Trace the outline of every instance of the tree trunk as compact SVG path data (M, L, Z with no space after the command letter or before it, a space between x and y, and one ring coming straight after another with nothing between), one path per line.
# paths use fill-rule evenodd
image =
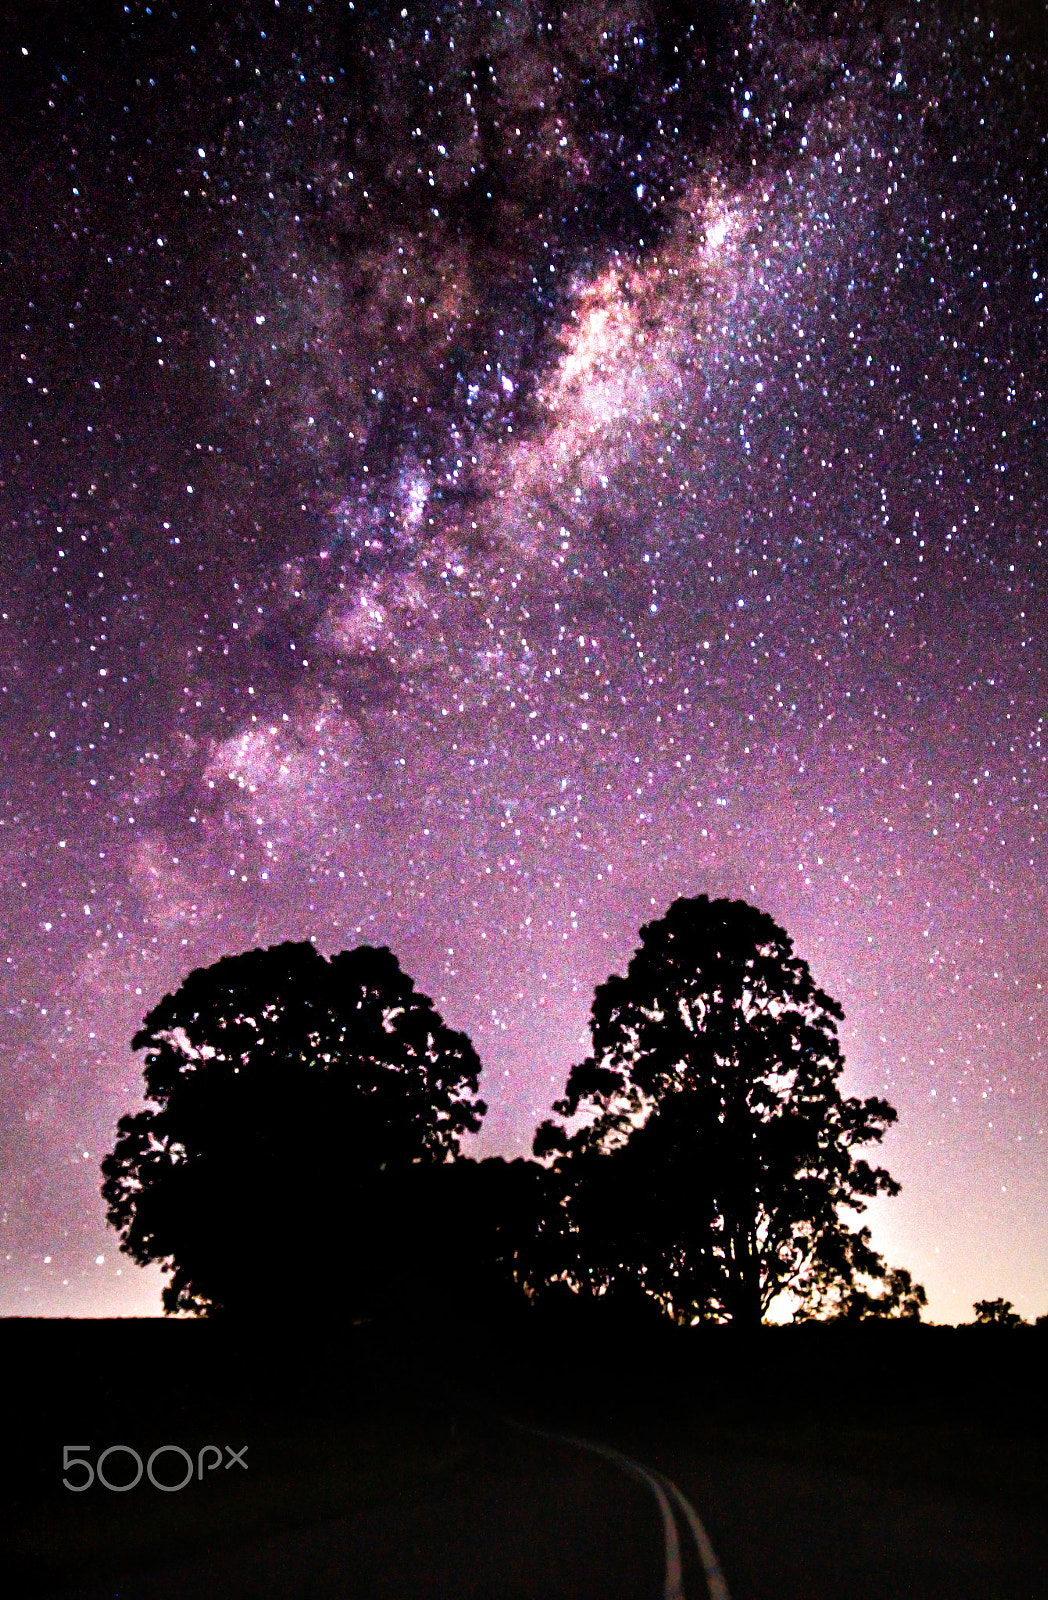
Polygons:
M736 1222L731 1229L729 1240L728 1287L726 1308L733 1324L740 1326L753 1327L761 1325L762 1314L759 1252L756 1247L756 1226L748 1218L743 1222Z

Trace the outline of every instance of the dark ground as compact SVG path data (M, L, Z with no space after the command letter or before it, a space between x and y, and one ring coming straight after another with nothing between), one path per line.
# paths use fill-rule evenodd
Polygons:
M884 1326L767 1328L745 1338L719 1327L685 1333L580 1322L417 1331L358 1328L341 1336L243 1335L191 1321L8 1321L0 1322L7 1396L3 1537L17 1595L77 1593L90 1600L202 1595L487 1600L661 1595L663 1543L652 1496L599 1458L504 1428L506 1415L610 1443L670 1476L697 1506L718 1551L734 1600L867 1598L1048 1600L1048 1330ZM191 1451L207 1443L248 1447L249 1471L221 1468L169 1495L143 1481L125 1495L94 1485L82 1495L62 1488L62 1446L130 1444L143 1456L166 1442ZM175 1456L157 1470L174 1482L185 1469ZM112 1481L126 1481L129 1457L110 1462ZM705 1593L697 1572L689 1569L689 1598Z

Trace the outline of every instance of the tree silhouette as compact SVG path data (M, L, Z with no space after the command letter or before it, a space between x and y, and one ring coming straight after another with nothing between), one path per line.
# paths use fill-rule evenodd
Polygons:
M566 1270L579 1287L600 1293L629 1282L657 1298L679 1322L712 1317L754 1325L780 1291L791 1289L802 1305L858 1290L857 1278L885 1278L887 1270L863 1232L854 1234L841 1221L840 1209L862 1212L869 1197L899 1192L888 1172L856 1156L856 1147L878 1142L897 1114L884 1099L843 1097L837 1084L844 1064L835 1024L844 1016L839 1004L815 985L806 963L793 955L791 939L771 918L746 902L701 898L676 900L663 918L646 925L625 977L612 976L596 990L591 1023L593 1054L570 1071L566 1095L553 1108L569 1125L547 1120L536 1135L535 1154L552 1161L565 1186L565 1204L573 1226L575 1253ZM875 1309L912 1307L924 1294L907 1279L890 1280Z
M1024 1318L1014 1310L1013 1303L1002 1298L987 1300L973 1303L977 1324L1010 1327L1024 1325Z
M563 1254L565 1223L555 1176L534 1160L491 1158L483 1160L459 1159L434 1170L415 1169L409 1178L402 1212L410 1221L409 1251L414 1295L427 1309L427 1315L456 1319L466 1317L483 1321L520 1315L556 1272Z
M210 1311L245 1316L291 1307L353 1317L367 1316L409 1293L403 1281L414 1258L406 1197L418 1202L424 1179L454 1160L463 1134L478 1130L486 1108L477 1097L480 1063L467 1036L449 1028L386 948L360 947L325 960L309 943L286 943L221 960L192 974L148 1014L131 1047L146 1050L144 1074L149 1109L121 1118L115 1147L102 1163L109 1222L122 1233L121 1249L140 1264L159 1262L172 1274L163 1296L164 1311Z
M882 1256L871 1247L869 1229L864 1227L854 1233L844 1231L833 1241L827 1241L825 1258L816 1256L807 1274L799 1298L798 1320L812 1319L853 1321L874 1318L918 1320L928 1300L923 1286L914 1282L909 1270L887 1266Z

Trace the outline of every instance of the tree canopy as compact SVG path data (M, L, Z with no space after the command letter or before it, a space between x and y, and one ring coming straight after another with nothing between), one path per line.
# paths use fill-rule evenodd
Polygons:
M149 1109L121 1118L115 1148L102 1164L109 1222L122 1233L121 1249L139 1263L160 1262L172 1274L163 1295L165 1310L222 1310L238 1315L295 1301L364 1316L389 1297L411 1254L401 1203L409 1175L442 1167L457 1155L463 1134L478 1130L486 1108L477 1095L480 1063L467 1036L448 1027L388 949L363 946L325 959L308 943L286 943L228 958L193 972L148 1014L131 1047L146 1050L144 1076Z
M571 1070L565 1095L536 1135L535 1154L551 1161L562 1179L575 1242L566 1275L599 1294L627 1283L653 1296L681 1322L711 1317L756 1324L779 1292L790 1289L802 1307L837 1298L839 1310L861 1308L862 1279L884 1279L887 1271L866 1230L851 1232L839 1212L862 1212L869 1198L899 1191L889 1173L855 1154L858 1147L878 1142L897 1114L884 1099L843 1097L838 1082L845 1063L836 1031L843 1009L815 983L788 936L769 916L744 902L703 897L676 900L663 918L645 925L625 977L614 975L596 989L592 1013L593 1053ZM871 1309L915 1312L924 1295L898 1277Z
M1009 1327L1024 1326L1024 1318L1015 1310L1012 1302L1001 1298L973 1303L976 1324Z
M570 1071L565 1094L535 1137L535 1161L470 1160L461 1154L462 1136L478 1131L486 1109L478 1093L480 1062L467 1036L448 1027L388 949L363 946L325 959L307 942L254 950L194 971L149 1013L131 1044L143 1051L147 1109L122 1117L114 1150L104 1159L102 1192L125 1254L168 1271L164 1310L356 1320L381 1315L471 1315L596 1299L629 1314L667 1313L681 1325L709 1318L754 1324L785 1289L799 1317L919 1316L925 1291L873 1250L868 1227L850 1228L843 1217L899 1186L857 1151L880 1140L897 1115L884 1099L843 1096L838 1003L821 989L772 917L743 902L703 897L676 900L663 918L647 924L626 972L597 987L592 1010L592 1053Z

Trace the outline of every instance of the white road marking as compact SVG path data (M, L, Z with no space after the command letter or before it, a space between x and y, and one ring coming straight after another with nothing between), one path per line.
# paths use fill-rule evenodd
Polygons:
M711 1541L699 1516L689 1501L671 1480L662 1476L661 1481L675 1501L686 1519L695 1541L706 1579L710 1600L730 1600L728 1588Z
M663 1521L665 1560L664 1600L686 1600L683 1582L679 1534L668 1495L675 1501L686 1521L694 1540L705 1577L710 1600L730 1600L730 1595L711 1541L697 1512L673 1482L662 1474L657 1474L611 1447L578 1437L549 1432L513 1421L512 1426L536 1436L596 1453L613 1462L622 1470L644 1482L655 1496Z

